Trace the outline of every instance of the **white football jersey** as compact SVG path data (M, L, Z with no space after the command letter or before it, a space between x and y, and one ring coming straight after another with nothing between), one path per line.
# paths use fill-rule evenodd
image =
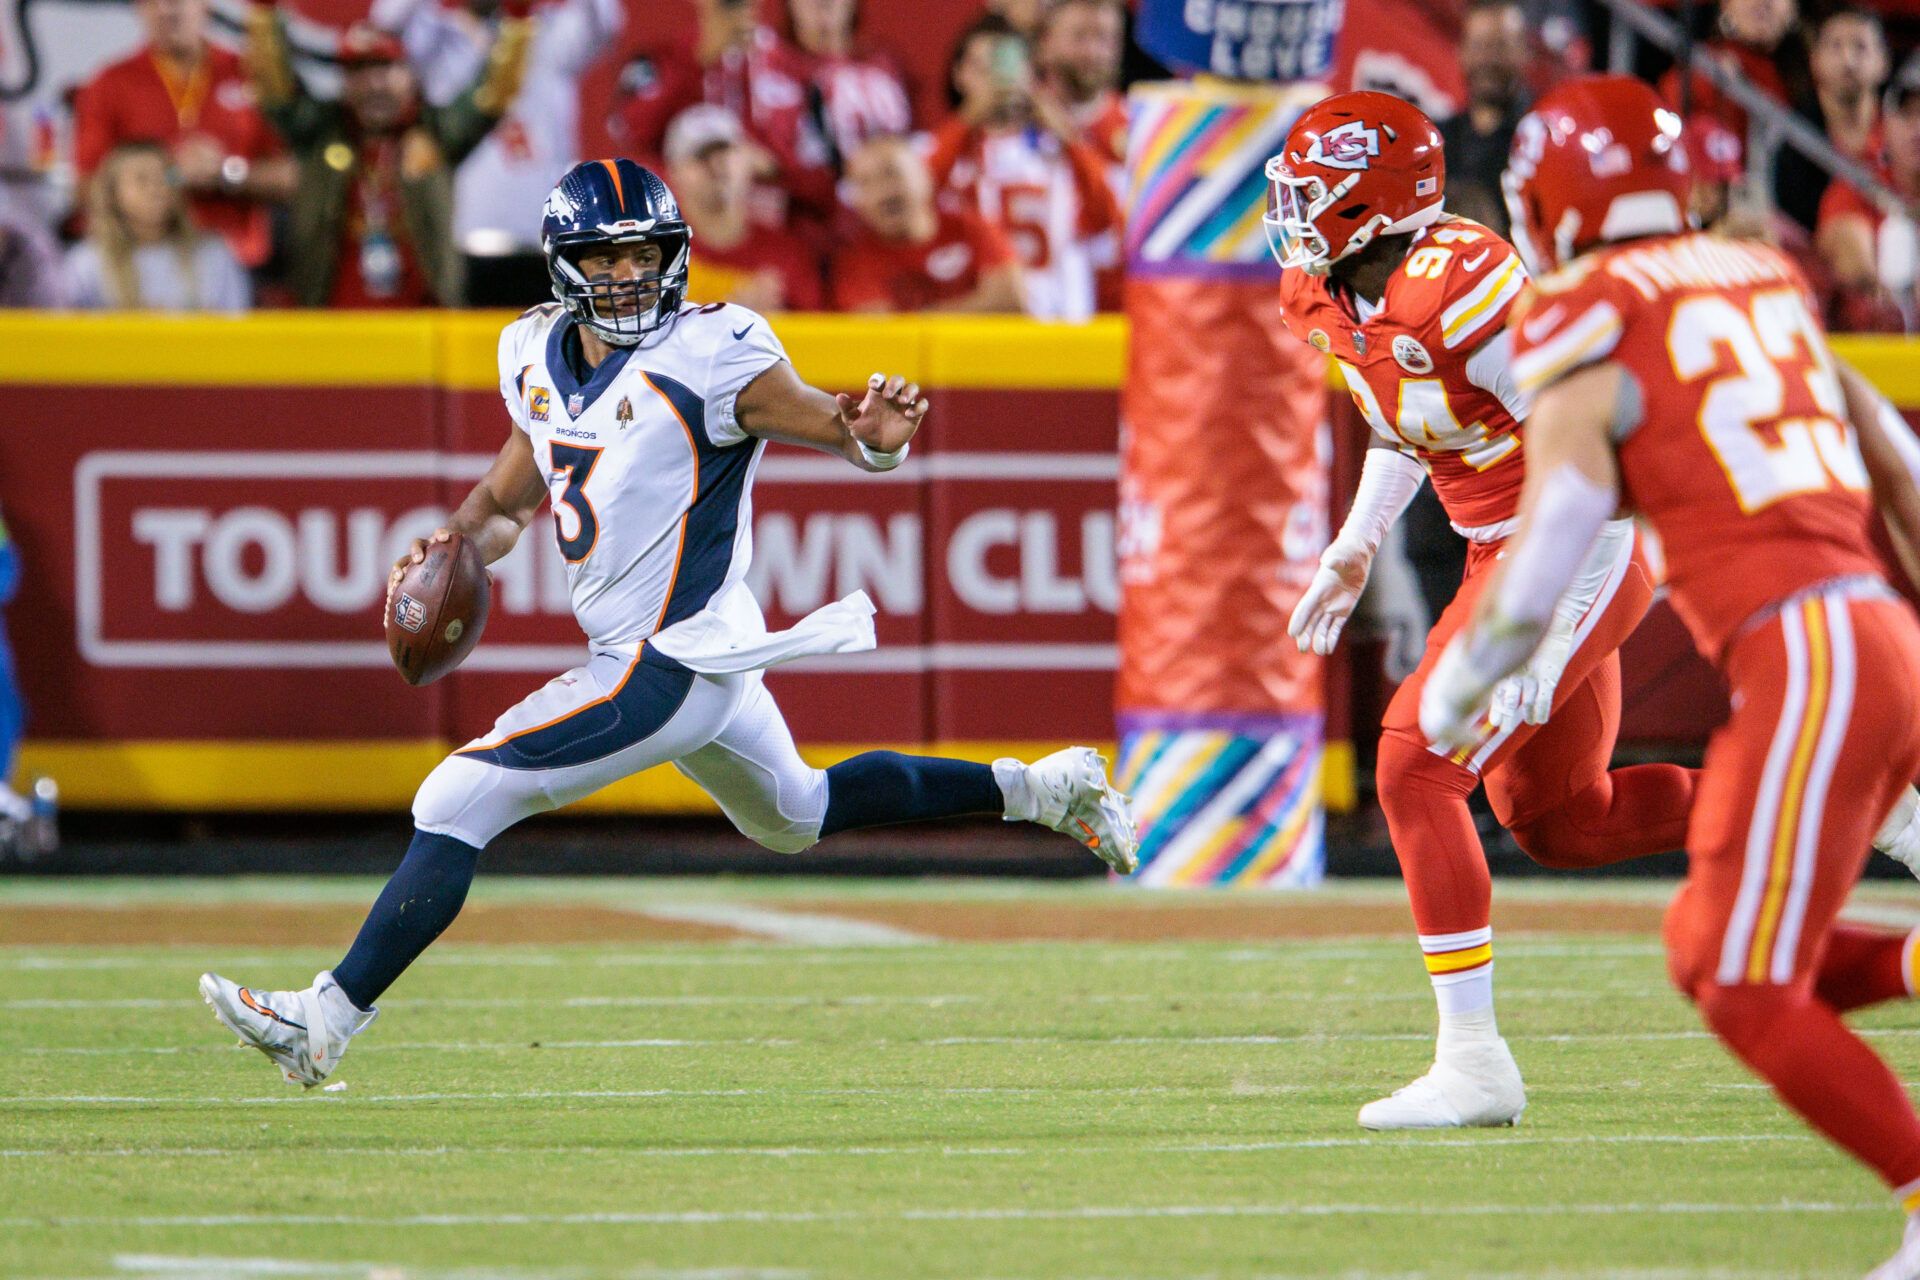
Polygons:
M752 379L787 356L763 317L738 305L684 305L675 321L631 348L618 348L582 383L576 379L578 328L557 303L534 308L506 327L499 343L500 389L516 427L527 434L549 487L557 540L568 569L573 612L596 646L630 646L724 603L751 613L740 620L749 632L760 618L743 583L751 552L751 485L765 442L747 436L735 422L735 397Z

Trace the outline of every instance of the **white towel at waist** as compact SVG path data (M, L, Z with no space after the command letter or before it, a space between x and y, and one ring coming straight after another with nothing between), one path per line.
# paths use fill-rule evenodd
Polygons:
M650 637L645 643L695 671L712 674L760 670L807 657L872 650L877 646L874 623L875 605L862 589L813 611L787 630L769 632L757 601L744 584L734 584L713 601L708 608ZM636 651L638 646L620 646L623 650Z

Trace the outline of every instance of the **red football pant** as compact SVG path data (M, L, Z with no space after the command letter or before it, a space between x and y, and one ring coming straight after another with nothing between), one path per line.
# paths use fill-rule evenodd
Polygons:
M1697 1004L1708 1026L1810 1124L1899 1188L1920 1180L1920 1121L1893 1072L1838 1018L1838 1007L1898 993L1900 940L1850 928L1836 935L1835 918L1864 864L1872 837L1902 788L1920 771L1920 702L1912 683L1920 664L1920 626L1905 605L1890 598L1851 598L1843 588L1796 596L1732 644L1721 664L1733 691L1733 716L1710 742L1688 835L1689 878L1668 913L1666 933L1673 980Z
M1639 623L1653 597L1650 576L1637 550L1621 563L1581 624L1547 724L1485 732L1476 748L1447 757L1433 750L1418 728L1418 705L1427 676L1447 644L1467 623L1493 572L1499 545L1474 544L1460 591L1431 631L1422 663L1389 703L1378 753L1377 791L1408 888L1418 932L1424 936L1468 934L1490 925L1491 879L1466 800L1483 779L1496 815L1530 856L1545 866L1568 868L1598 866L1684 847L1695 772L1671 765L1648 765L1608 772L1620 718L1619 648Z

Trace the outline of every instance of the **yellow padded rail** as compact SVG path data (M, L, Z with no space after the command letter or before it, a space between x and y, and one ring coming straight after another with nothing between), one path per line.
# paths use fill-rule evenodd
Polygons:
M0 313L0 384L210 386L430 385L481 392L497 386L497 342L511 312L268 312L238 317L182 317L138 314ZM800 373L823 386L851 389L876 371L894 372L944 389L1119 389L1125 372L1127 327L1122 317L1106 316L1084 325L1049 324L1009 317L884 317L799 314L774 317L774 325ZM1899 337L1840 337L1833 341L1834 352L1859 368L1899 406L1920 409L1920 347Z

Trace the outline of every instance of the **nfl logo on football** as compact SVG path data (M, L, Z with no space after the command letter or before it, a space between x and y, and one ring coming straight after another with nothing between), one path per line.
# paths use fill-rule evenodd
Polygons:
M424 626L426 619L424 605L409 594L401 593L395 604L395 623L411 633L419 633Z

